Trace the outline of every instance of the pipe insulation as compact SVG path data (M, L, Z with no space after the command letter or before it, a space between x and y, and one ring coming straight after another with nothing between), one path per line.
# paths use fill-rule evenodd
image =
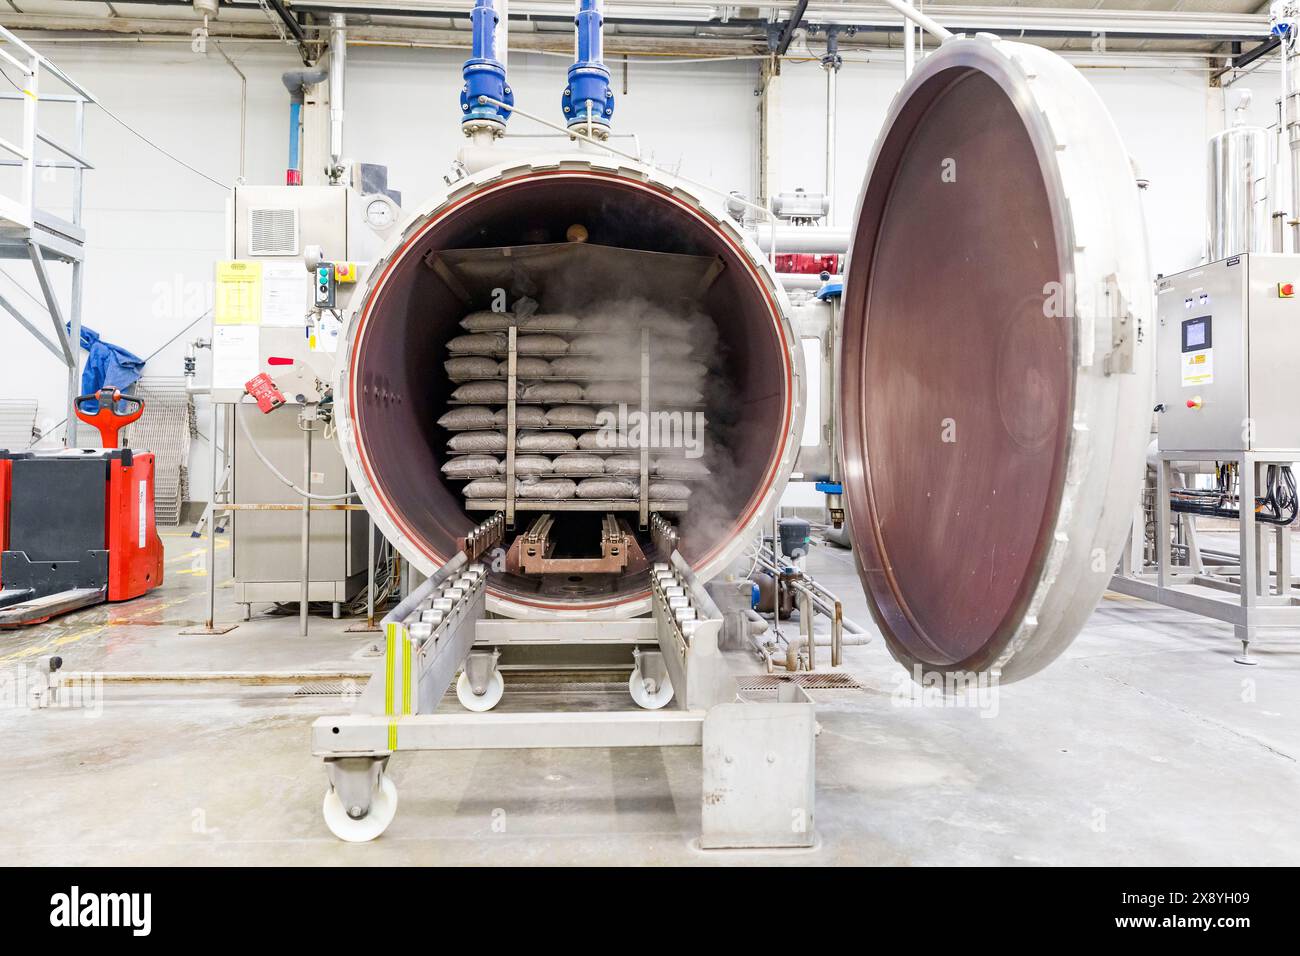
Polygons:
M778 225L774 228L769 222L754 225L752 231L758 243L765 250L772 248L774 231L777 251L782 254L799 253L843 254L848 252L851 237L849 228Z
M331 181L336 181L340 178L343 155L343 128L345 103L344 96L347 51L345 14L332 13L329 19L330 58L328 71L329 85L329 96Z

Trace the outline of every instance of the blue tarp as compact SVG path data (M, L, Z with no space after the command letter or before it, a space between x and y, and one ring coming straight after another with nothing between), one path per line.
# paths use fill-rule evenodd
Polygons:
M81 394L93 394L105 387L115 387L124 392L141 377L145 361L122 347L104 342L97 332L83 325L81 329L80 344L89 354L84 367L81 382ZM95 406L88 402L82 405L92 412Z

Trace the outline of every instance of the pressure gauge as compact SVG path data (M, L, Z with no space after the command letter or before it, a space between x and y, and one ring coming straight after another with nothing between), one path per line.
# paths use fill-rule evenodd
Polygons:
M392 204L385 199L377 198L371 200L366 207L366 217L368 224L377 229L381 229L391 226L395 220L395 214Z

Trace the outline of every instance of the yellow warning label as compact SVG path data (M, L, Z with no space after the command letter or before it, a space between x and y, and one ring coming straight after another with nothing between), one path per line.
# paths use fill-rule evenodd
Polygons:
M216 284L214 300L214 322L218 325L257 325L261 323L262 301L262 263L254 261L237 261L219 261L216 265Z
M1213 382L1213 371L1212 348L1182 354L1181 384L1185 387L1190 387L1208 384Z

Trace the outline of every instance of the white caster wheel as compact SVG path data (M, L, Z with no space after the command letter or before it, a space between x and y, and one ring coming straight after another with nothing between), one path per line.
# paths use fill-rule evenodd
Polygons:
M665 674L661 682L656 686L654 681L643 677L639 669L634 669L629 679L629 691L635 703L643 709L652 710L660 709L667 705L673 698L674 690L669 677Z
M456 693L459 701L466 709L476 712L485 712L490 710L498 704L504 694L504 681L500 671L493 669L484 692L481 696L474 693L467 673L461 672L456 684Z
M387 776L383 776L378 789L373 795L369 811L359 819L350 816L334 788L330 787L324 798L323 815L327 826L336 837L347 842L359 843L372 841L383 833L394 818L397 807L397 788Z

